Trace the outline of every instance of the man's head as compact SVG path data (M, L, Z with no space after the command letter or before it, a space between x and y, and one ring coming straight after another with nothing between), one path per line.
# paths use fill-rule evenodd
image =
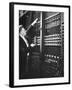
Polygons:
M20 25L19 28L19 34L23 35L21 36L26 36L27 32L26 34L26 31L22 25Z

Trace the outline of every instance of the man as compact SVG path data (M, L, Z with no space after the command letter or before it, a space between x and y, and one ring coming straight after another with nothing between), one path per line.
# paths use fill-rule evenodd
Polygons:
M27 74L26 71L27 59L27 55L29 55L30 49L30 47L34 47L35 45L31 43L30 45L28 40L29 38L28 33L37 22L38 19L35 19L33 23L29 26L27 30L25 30L25 29L21 24L19 27L19 77L20 79L24 78L24 75L26 78Z

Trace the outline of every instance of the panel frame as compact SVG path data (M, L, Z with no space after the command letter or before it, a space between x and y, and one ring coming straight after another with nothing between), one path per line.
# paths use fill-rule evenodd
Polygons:
M57 85L66 84L70 84L70 6L66 5L56 5L48 4L44 4L30 3L26 3L14 2L10 2L9 5L9 86L12 87L22 87L35 86L39 86L52 85ZM68 30L69 38L69 48L68 46L69 50L69 75L68 80L69 78L68 82L56 83L40 84L28 85L16 85L18 86L14 85L14 5L27 5L34 6L38 6L49 7L47 6L52 7L59 7L68 8L69 10L69 18L68 16L69 22L69 32Z

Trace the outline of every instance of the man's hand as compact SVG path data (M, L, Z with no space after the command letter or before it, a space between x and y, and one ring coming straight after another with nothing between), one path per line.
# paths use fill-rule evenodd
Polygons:
M32 44L29 45L32 47L36 46L36 45L32 43Z

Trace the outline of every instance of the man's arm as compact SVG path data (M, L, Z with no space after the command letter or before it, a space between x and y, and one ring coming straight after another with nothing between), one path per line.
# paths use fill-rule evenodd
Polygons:
M37 17L29 26L27 29L27 33L29 31L31 27L32 27L37 23L38 19Z

